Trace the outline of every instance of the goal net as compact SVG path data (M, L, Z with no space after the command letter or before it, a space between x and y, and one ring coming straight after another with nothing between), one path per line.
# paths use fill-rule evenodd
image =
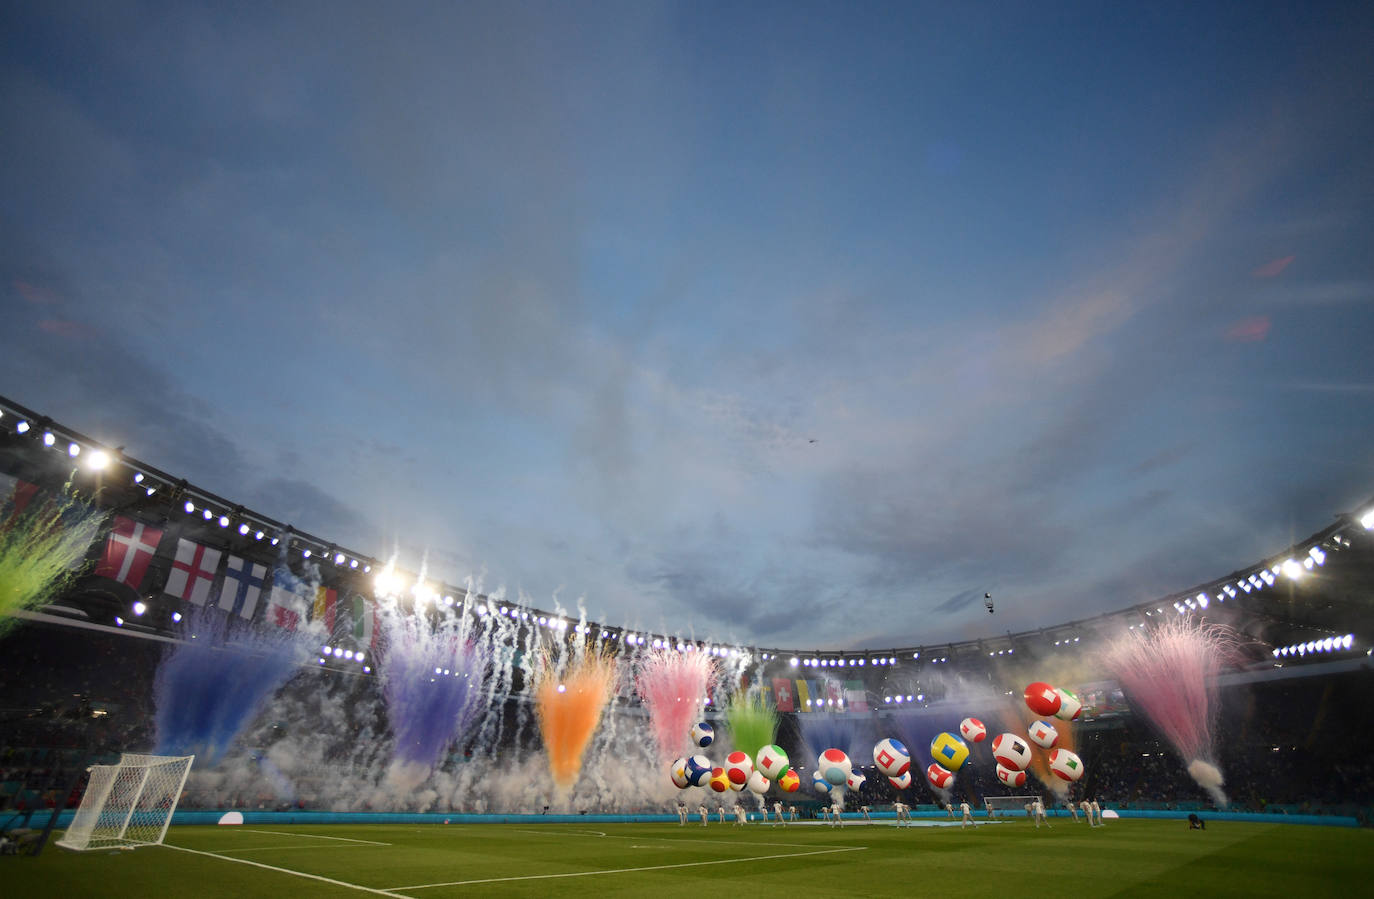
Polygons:
M1032 805L1037 797L1033 795L1024 795L1022 796L985 796L984 802L989 817L993 818L1010 813L1025 813L1027 805Z
M115 765L96 765L91 768L88 785L71 824L57 844L73 850L128 848L161 843L183 790L194 756L174 757L125 753Z

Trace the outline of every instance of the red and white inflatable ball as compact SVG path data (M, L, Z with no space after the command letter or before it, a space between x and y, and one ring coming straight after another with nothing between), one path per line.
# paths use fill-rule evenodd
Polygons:
M750 776L754 771L753 763L748 754L742 751L734 751L727 756L724 767L732 785L736 784L742 787L748 782Z
M750 792L760 795L766 793L771 785L770 781L760 772L756 770L751 774L746 786Z
M993 755L998 764L1013 770L1022 771L1028 766L1032 758L1031 751L1027 742L1016 734L1008 732L1002 734L995 738L992 745Z
M1043 682L1033 682L1026 687L1023 696L1028 707L1036 714L1042 716L1053 716L1058 712L1061 702L1060 696L1052 686Z
M950 772L940 766L932 763L926 770L926 776L931 785L937 788L942 789L949 787L953 783L954 775Z
M977 743L982 742L986 737L986 727L979 719L972 717L966 717L961 723L959 728L963 737L970 742Z
M1060 779L1071 782L1077 781L1082 777L1084 768L1080 758L1074 753L1066 749L1055 749L1050 753L1049 762L1050 770Z
M907 771L897 777L888 777L889 781L894 788L900 790L906 789L910 787L912 783L911 771Z
M996 768L996 775L997 779L1008 786L1016 787L1023 786L1026 782L1027 776L1025 771L1012 769L1007 768L999 764Z
M1042 748L1047 749L1053 749L1058 742L1059 734L1056 728L1048 722L1041 720L1033 723L1028 730L1028 735L1032 741Z
M852 769L852 763L847 754L837 748L832 748L822 751L818 761L818 771L822 777L832 785L844 785Z
M898 777L910 769L910 755L904 744L893 738L886 738L876 744L873 751L874 760L877 767L886 775L890 777Z
M858 791L866 781L866 777L858 770L853 770L846 781L847 788L852 791Z
M1074 693L1066 689L1056 687L1056 692L1060 699L1060 706L1054 717L1064 720L1077 720L1082 709L1082 705Z

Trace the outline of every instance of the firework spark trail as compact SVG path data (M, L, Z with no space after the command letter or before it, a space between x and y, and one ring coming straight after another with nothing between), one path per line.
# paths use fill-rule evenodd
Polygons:
M559 789L566 792L576 783L586 749L600 722L601 716L616 687L616 666L612 658L595 654L578 653L562 667L551 658L546 658L536 677L535 702L538 721L548 756L551 774Z
M705 653L688 653L658 648L639 661L635 687L649 713L651 727L660 762L665 764L677 757L687 742L689 729L700 718L709 684L714 672L713 658Z
M726 709L726 717L731 733L733 748L745 752L753 759L763 747L774 742L779 721L779 716L776 710L766 705L756 689L735 694Z
M273 626L259 630L234 620L213 608L190 606L183 623L184 641L174 645L160 662L154 681L156 754L197 754L206 766L215 764L239 733L248 725L273 695L298 669L304 659L307 638Z
M433 624L425 614L391 607L382 614L383 649L379 673L395 746L388 781L402 789L414 789L427 778L453 741L466 736L480 712L484 710L482 685L489 652L463 632L463 619L445 618Z
M107 519L107 514L90 508L76 498L69 483L54 497L31 496L21 510L17 508L20 495L18 488L11 498L14 505L0 524L0 636L20 621L11 613L40 605L63 589L81 570L87 551Z
M1217 676L1234 646L1234 637L1220 627L1181 617L1167 620L1153 629L1132 630L1108 645L1103 654L1106 665L1121 684L1133 705L1140 709L1184 760L1190 775L1223 807L1229 802L1221 788L1224 780L1217 766L1212 732L1219 712Z

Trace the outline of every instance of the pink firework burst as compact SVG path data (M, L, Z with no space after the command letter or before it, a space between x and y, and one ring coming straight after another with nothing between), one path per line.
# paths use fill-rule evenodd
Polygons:
M1186 762L1190 774L1223 806L1227 800L1221 791L1222 777L1215 764L1213 730L1219 710L1217 675L1236 646L1231 632L1219 626L1193 620L1190 616L1168 619L1153 629L1133 630L1110 644L1103 654L1107 666L1116 677L1134 705L1139 708Z
M699 652L679 652L669 649L652 651L640 660L636 688L649 712L651 724L660 760L666 762L673 760L686 743L690 728L698 720L703 708L708 686L714 673L714 662L710 656Z

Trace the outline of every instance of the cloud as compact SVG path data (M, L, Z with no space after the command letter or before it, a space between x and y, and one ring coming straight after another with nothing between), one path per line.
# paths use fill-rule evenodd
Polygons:
M1274 278L1283 273L1290 264L1296 259L1296 255L1289 255L1287 256L1275 259L1259 267L1252 273L1254 277L1261 278Z

